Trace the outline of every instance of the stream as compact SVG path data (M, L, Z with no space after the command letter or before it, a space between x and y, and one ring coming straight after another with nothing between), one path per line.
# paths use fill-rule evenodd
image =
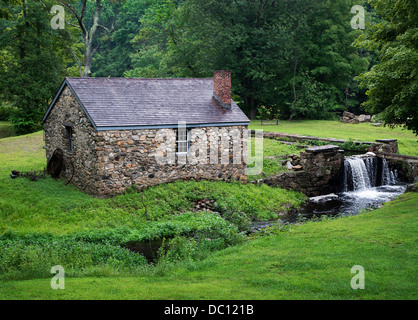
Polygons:
M405 192L406 188L406 184L399 180L397 171L390 168L385 159L366 154L367 155L354 156L346 157L344 164L344 176L340 186L341 192L310 198L308 202L299 210L298 214L289 215L281 219L281 223L294 223L304 220L309 220L316 217L327 216L333 217L339 215L345 216L358 214L365 210L369 210L378 208L384 203L392 200ZM266 222L255 222L251 227L251 231L255 232L268 226L278 224L278 220Z

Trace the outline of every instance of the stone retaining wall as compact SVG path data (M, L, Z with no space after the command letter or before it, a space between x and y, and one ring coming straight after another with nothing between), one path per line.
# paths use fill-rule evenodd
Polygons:
M376 156L383 158L385 158L388 163L393 167L397 169L399 174L402 179L408 182L418 182L418 157L416 157L391 153L377 153Z
M323 146L308 148L303 152L301 152L300 159L303 169L302 171L285 172L265 179L261 179L257 181L258 184L263 183L275 187L281 187L285 189L291 189L305 194L310 197L328 194L337 191L338 182L343 175L344 165L344 151L340 150L338 146L328 145Z
M348 142L349 140L330 138L325 138L309 136L302 135L296 134L291 134L275 132L263 132L263 137L273 139L284 139L296 142L322 141L331 144L335 143L342 144ZM379 139L374 142L352 141L357 145L364 145L368 147L368 151L373 152L398 153L398 145L396 139ZM251 133L254 134L256 130L252 130Z

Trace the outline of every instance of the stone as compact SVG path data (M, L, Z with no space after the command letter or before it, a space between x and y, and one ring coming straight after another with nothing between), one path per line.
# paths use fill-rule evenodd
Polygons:
M309 153L321 153L325 152L330 151L332 152L337 150L341 147L333 145L332 145L326 145L322 146L317 146L309 148L308 147L305 151Z
M355 115L353 113L346 111L343 112L343 117L348 117L346 118L354 119L355 117Z
M414 184L411 184L407 185L405 192L418 192L418 185Z
M164 156L171 152L175 154L176 146L176 131L172 129L122 130L96 131L69 88L64 88L56 103L56 107L52 109L45 123L45 142L47 159L51 157L55 149L59 147L65 151L64 158L65 169L61 173L60 177L67 180L72 177L71 182L89 194L100 196L111 196L119 193L134 184L141 190L156 184L170 182L181 179L190 180L231 180L247 184L246 165L241 156L233 157L235 153L233 140L240 141L238 147L245 150L246 140L248 136L247 126L231 126L219 128L212 127L192 128L190 133L199 138L191 142L191 147L196 147L198 151L202 148L206 148L206 143L221 133L227 142L226 146L222 146L225 156L219 152L221 145L215 144L216 152L212 152L209 159L209 152L197 152L197 162L192 164L190 157L184 157L185 163L177 162L177 157L166 163L157 163L156 154ZM69 147L63 128L62 123L74 123L74 152L67 152ZM165 134L161 140L160 134ZM211 164L214 159L218 161ZM74 165L74 173L71 166Z

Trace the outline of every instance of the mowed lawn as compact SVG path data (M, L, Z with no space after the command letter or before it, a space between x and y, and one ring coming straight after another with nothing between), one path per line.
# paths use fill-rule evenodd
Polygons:
M190 266L172 267L165 275L159 276L65 278L65 290L53 290L50 286L50 279L42 279L0 282L0 299L7 299L417 299L418 280L417 275L417 230L418 194L412 193L401 196L397 201L386 204L383 208L356 216L292 226L287 230L248 240L244 244L226 249ZM364 267L365 289L351 289L351 278L356 275L350 271L355 264Z
M418 137L411 131L402 129L398 127L393 129L384 126L378 127L373 126L371 123L349 124L338 121L316 120L279 121L279 125L265 125L261 126L261 121L257 120L253 120L250 124L249 129L261 129L265 131L286 133L293 134L299 134L318 137L356 140L369 142L373 142L377 139L398 139L399 154L418 156ZM265 122L270 123L273 121L266 121Z

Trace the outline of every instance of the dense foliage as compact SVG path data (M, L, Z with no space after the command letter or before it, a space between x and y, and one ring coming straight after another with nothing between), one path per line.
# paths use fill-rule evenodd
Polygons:
M367 94L369 99L364 104L368 111L375 114L381 113L385 121L394 125L405 124L405 127L412 130L418 135L418 76L417 72L418 60L418 7L415 0L370 0L371 5L376 9L376 14L383 19L379 24L371 25L359 38L356 43L360 47L377 52L379 63L373 66L371 70L358 77L364 87L368 89Z
M2 57L0 80L0 95L2 104L6 102L16 107L8 118L15 126L17 133L23 133L41 130L41 119L49 103L55 94L66 73L66 65L71 59L67 49L71 44L71 38L67 32L60 30L53 30L50 25L50 15L49 11L55 1L45 1L43 6L36 0L22 0L22 6L11 7L10 11L14 19L8 20L0 20L0 27L3 31L0 35L0 49Z
M256 0L132 0L116 1L94 0L48 0L40 2L35 0L6 0L2 8L0 58L2 72L0 76L0 96L2 103L16 107L6 117L15 124L18 133L34 131L40 128L40 120L64 76L131 77L211 77L214 69L227 69L232 71L233 97L250 118L313 119L331 119L345 110L358 113L364 111L362 103L371 114L381 113L384 120L390 124L406 123L407 128L416 129L416 100L417 84L415 68L417 62L416 41L417 10L413 0L372 0L368 2L349 0ZM354 15L351 11L352 5L363 5L366 11L366 30L354 30L350 22ZM53 5L62 5L65 9L65 30L52 30L50 23L52 16L50 10Z

